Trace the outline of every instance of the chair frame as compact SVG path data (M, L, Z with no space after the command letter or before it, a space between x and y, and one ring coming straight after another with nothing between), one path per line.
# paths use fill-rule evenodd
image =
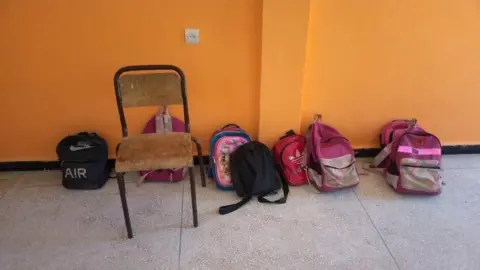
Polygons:
M179 75L180 79L180 84L184 117L185 129L185 133L190 133L190 121L187 97L186 92L186 82L184 73L181 69L173 65L136 65L134 66L126 66L119 69L114 76L114 84L116 99L122 130L122 135L124 138L128 136L128 129L124 112L121 89L120 88L120 79L121 75L127 72L144 71L173 71ZM133 232L130 219L126 196L126 192L124 176L125 172L117 172L116 175L124 215L128 238L133 238ZM188 168L190 181L190 185L192 205L192 210L194 227L198 227L198 220L196 194L194 170L193 166ZM198 139L192 137L192 141L197 145L197 155L200 167L202 186L206 187L205 172L203 161L202 147ZM117 147L117 151L118 151L120 143Z

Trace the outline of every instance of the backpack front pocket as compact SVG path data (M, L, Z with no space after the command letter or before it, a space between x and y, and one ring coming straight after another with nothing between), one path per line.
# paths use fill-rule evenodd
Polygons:
M439 192L441 188L440 177L440 171L441 171L438 160L422 160L409 158L401 159L399 172L400 176L400 184L403 189L415 191L420 192L435 193Z
M109 172L107 164L107 160L92 160L88 161L87 160L83 161L61 161L62 183L66 188L71 189L77 189L90 190L97 189L103 187L106 182L109 178Z
M344 188L353 186L359 183L359 179L355 165L355 160L352 155L345 155L337 158L325 159L321 159L321 163L323 175L323 182L326 187L333 188Z

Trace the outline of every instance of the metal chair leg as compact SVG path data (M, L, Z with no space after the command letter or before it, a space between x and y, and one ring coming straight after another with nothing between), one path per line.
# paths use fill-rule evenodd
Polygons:
M194 227L198 227L198 221L197 208L196 191L195 178L194 173L194 169L193 167L189 167L190 184L191 194L192 207L193 219Z
M124 173L116 173L116 176L120 194L123 211L124 216L126 225L128 238L131 239L133 238L133 233L131 225L128 207L126 197L126 191L124 177Z
M192 141L196 144L197 148L197 157L199 161L200 167L201 179L202 183L202 187L206 187L206 176L205 169L204 165L203 158L202 148L199 140L195 138L192 138Z

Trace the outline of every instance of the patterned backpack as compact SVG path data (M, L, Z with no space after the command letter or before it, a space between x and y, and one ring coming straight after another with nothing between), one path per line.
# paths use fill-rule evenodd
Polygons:
M307 147L306 166L308 179L310 184L314 185L318 190L327 192L356 186L359 182L359 178L355 164L355 153L349 141L334 128L321 122L321 115L316 115L314 121L309 127L307 134Z
M210 143L210 158L209 177L213 179L220 190L233 190L231 179L229 166L230 160L230 154L240 146L251 141L250 136L236 124L228 124L214 133L211 138Z
M388 137L389 141L383 141L387 144L374 159L371 166L374 168L383 168L387 183L393 187L395 191L400 193L436 195L441 193L442 186L440 178L441 166L441 145L440 140L417 125L417 120L396 120L389 123L383 128L381 137Z

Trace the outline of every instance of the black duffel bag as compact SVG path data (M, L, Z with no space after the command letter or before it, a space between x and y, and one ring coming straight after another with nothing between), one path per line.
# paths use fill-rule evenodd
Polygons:
M57 147L56 151L61 165L62 175L62 183L65 188L72 189L76 189L89 190L98 189L104 186L109 177L108 158L108 147L106 141L95 133L81 132L76 135L68 136L61 140Z

